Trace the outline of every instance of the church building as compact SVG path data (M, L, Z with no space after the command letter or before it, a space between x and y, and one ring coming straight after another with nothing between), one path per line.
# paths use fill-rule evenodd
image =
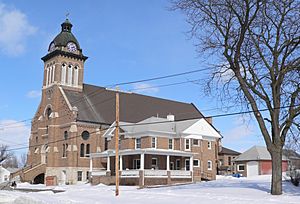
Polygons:
M115 121L115 91L107 88L83 83L84 75L85 61L89 58L83 54L83 49L72 32L72 24L67 18L61 25L61 32L51 41L46 54L42 59L44 63L44 71L41 101L33 118L29 143L27 166L18 173L22 181L37 183L47 183L47 185L72 184L89 181L96 183L102 182L106 183L113 182L114 170L114 152L113 125ZM204 179L208 180L215 179L220 136L209 120L204 118L200 111L191 103L186 103L138 94L120 92L120 120L124 127L121 126L120 153L123 157L123 163L120 164L121 180L124 184L137 184L142 180L126 180L126 176L132 178L134 173L139 178L141 169L144 176L142 181L154 184L158 182L150 179L161 176L172 181L180 181L181 177L188 178L188 181L192 181ZM140 125L138 129L133 127L137 124L142 122L158 123L162 125ZM148 175L145 174L148 167ZM168 120L171 125L167 125ZM129 170L139 170L134 172Z

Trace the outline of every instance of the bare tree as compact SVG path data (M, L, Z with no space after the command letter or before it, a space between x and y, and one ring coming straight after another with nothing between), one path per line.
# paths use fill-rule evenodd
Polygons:
M18 168L18 161L16 156L15 155L11 155L11 157L10 157L4 161L2 165L4 166L2 167L9 168L7 167L12 168Z
M21 154L21 155L18 161L18 166L21 168L25 167L27 160L27 155L28 154L25 153Z
M187 21L191 26L190 35L198 41L197 50L200 54L206 53L213 54L213 59L218 62L212 71L212 77L208 84L210 88L215 87L219 91L219 96L229 96L237 102L251 109L260 129L268 150L272 158L272 175L271 194L276 195L282 194L282 151L287 135L292 127L298 124L297 120L300 113L300 66L300 45L300 4L298 0L174 0L172 8L182 10L187 16Z
M12 157L13 154L12 153L8 151L8 146L6 145L0 145L0 164L6 160Z

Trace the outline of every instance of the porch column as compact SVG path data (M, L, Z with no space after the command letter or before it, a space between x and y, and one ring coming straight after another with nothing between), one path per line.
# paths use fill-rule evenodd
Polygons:
M93 164L92 157L90 157L90 171L89 169L91 175L92 172L93 166Z
M110 157L108 155L107 160L107 171L110 171Z
M167 155L167 166L166 164L167 168L167 171L171 170L170 169L170 155Z
M144 153L142 153L140 157L140 162L141 162L140 166L140 170L144 170Z
M122 166L123 163L121 154L119 160L120 164L119 167L122 172L123 169L123 164Z
M190 171L194 172L193 171L193 156L191 156L190 159Z

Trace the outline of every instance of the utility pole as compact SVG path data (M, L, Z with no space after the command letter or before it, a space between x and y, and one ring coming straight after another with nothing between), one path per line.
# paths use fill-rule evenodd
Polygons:
M115 174L116 182L115 180L116 186L115 196L119 196L119 90L117 86L116 91L116 119L115 136L115 170L116 176Z

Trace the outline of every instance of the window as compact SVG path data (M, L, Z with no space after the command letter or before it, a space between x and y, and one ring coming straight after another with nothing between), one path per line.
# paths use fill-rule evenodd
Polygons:
M140 149L141 147L141 138L136 138L135 143L136 143L135 146L136 149Z
M190 161L191 160L187 159L185 161L185 170L188 171L190 170Z
M83 140L88 140L90 136L90 133L87 131L83 131L81 135Z
M90 144L87 144L86 147L86 155L84 156L89 157L90 151Z
M47 125L46 128L45 134L48 134L49 130L49 127Z
M154 148L156 148L157 143L156 145L157 142L157 138L156 137L152 137L151 142L152 140L151 145L151 147Z
M68 131L65 131L64 134L64 139L67 140L68 138Z
M90 172L88 170L86 173L86 180L89 180L90 176Z
M64 84L66 83L66 64L64 63L62 64L61 77L61 83Z
M71 75L73 75L72 71L73 73L72 66L73 65L69 65L68 68L68 82L67 80L68 85L71 85L72 84L72 80L73 76Z
M35 141L36 139L36 143L38 143L38 136L36 136Z
M84 145L83 142L80 146L80 157L84 157Z
M52 111L50 107L48 107L46 111L46 115L49 120L52 112Z
M78 171L77 174L77 181L82 181L82 171Z
M67 144L63 144L63 149L62 154L63 152L62 156L63 158L67 157L66 153L67 155Z
M173 149L173 139L169 139L168 142L168 147L169 149Z
M194 160L193 161L193 166L196 167L200 167L200 160L196 159Z
M212 144L211 146L211 141L208 141L208 149L212 149L211 148Z
M180 170L180 159L177 159L176 162L176 170Z
M79 71L78 66L75 66L74 71L74 80L73 84L76 86L78 86L78 73Z
M196 146L200 146L200 140L196 139L193 139L193 145Z
M230 167L231 163L231 157L229 155L228 160L228 164Z
M208 170L212 170L212 161L208 160L207 167L208 165Z
M152 158L152 163L151 167L155 169L158 167L158 159L156 158Z
M52 77L51 82L54 82L55 80L55 65L54 65L50 68L54 68L52 70Z
M185 139L185 150L190 150L190 139Z
M133 162L133 169L140 169L140 159L134 159Z
M244 171L245 169L245 165L244 164L241 164L237 165L238 172L239 171Z
M108 148L108 142L107 138L105 138L104 145L104 150L107 150Z

